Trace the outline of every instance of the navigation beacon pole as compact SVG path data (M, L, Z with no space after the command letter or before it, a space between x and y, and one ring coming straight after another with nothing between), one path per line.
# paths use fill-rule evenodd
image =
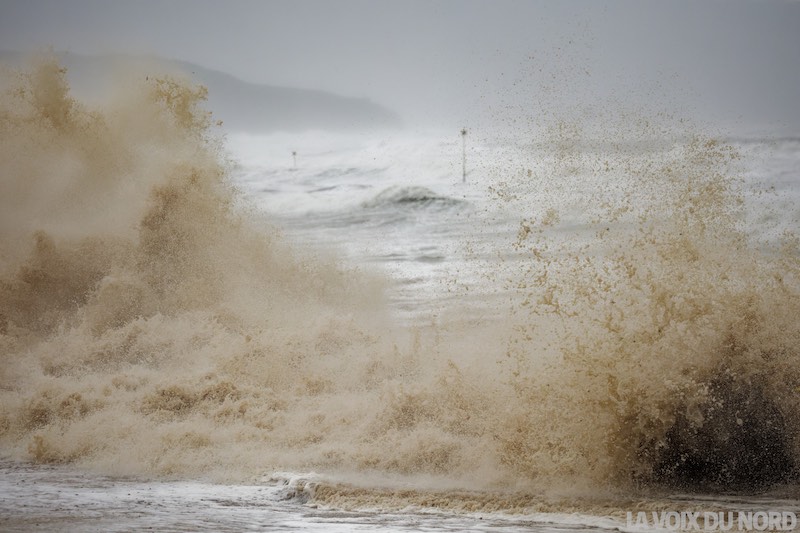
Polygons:
M466 143L467 128L462 128L461 132L462 140L462 182L465 183L466 181L466 148L465 150Z

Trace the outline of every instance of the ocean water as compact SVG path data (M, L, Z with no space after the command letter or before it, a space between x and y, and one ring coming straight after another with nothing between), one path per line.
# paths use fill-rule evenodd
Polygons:
M202 107L202 92L165 78L122 89L102 107L90 108L73 99L56 63L48 62L5 78L0 117L2 179L0 206L0 528L10 531L245 530L643 530L627 514L674 512L800 512L800 289L798 243L800 139L742 132L720 134L664 116L641 121L618 113L600 125L558 121L504 134L443 132L385 131L360 134L220 134Z

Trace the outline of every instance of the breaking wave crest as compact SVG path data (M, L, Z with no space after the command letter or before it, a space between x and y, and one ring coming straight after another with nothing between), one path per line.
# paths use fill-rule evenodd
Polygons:
M439 195L427 188L423 187L404 187L394 186L383 191L372 199L364 203L364 207L373 207L401 205L406 205L412 207L442 206L459 205L461 201L443 196Z
M665 485L694 489L737 486L749 488L797 482L800 458L800 292L796 243L789 235L782 250L760 251L737 226L738 191L727 170L737 155L723 144L696 137L658 160L617 162L622 177L592 196L588 245L552 233L556 197L544 218L525 218L507 251L524 258L501 279L492 274L507 257L487 266L487 277L511 294L512 306L485 324L455 320L408 330L393 326L380 278L302 255L261 224L227 181L227 167L201 103L205 93L172 79L153 78L119 95L107 108L88 110L71 98L61 67L45 59L33 69L11 75L0 104L2 183L0 193L0 253L0 446L5 457L42 462L69 462L108 473L243 480L275 471L319 471L367 486L375 476L401 476L420 489L468 487L506 491L508 508L516 508L520 495L583 484L589 490ZM548 205L548 168L539 167L503 184L516 190L535 185L538 210ZM443 200L426 192L402 190L388 195L386 201L434 202ZM588 169L599 173L610 164L604 159ZM322 484L318 493L335 502L335 495ZM558 166L570 157L557 153Z

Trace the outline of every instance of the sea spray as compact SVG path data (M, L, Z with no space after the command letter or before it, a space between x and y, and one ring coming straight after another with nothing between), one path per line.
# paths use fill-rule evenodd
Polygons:
M737 156L724 144L697 135L677 137L674 145L647 150L609 141L591 152L574 136L579 128L555 128L562 142L538 147L547 156L528 164L535 152L518 152L522 172L500 166L493 190L522 210L521 222L508 239L498 238L483 280L511 299L488 320L463 319L456 305L429 326L407 328L394 324L380 278L294 248L259 219L233 187L199 89L155 75L124 91L105 108L89 110L72 99L58 64L45 60L31 71L14 74L2 99L2 280L0 284L0 444L4 457L43 462L68 462L108 473L245 480L279 471L317 471L352 484L318 483L313 498L341 506L350 502L434 502L432 506L480 509L565 509L569 502L542 503L542 492L581 490L583 495L665 484L669 487L764 487L777 482L796 483L798 450L797 257L788 238L784 250L755 247L737 226L740 194L730 172ZM589 207L565 209L561 193L573 186L593 192ZM576 211L587 217L571 230ZM456 492L466 486L483 494Z
M109 109L88 111L70 97L61 67L45 59L29 73L19 73L3 95L3 280L0 286L3 358L3 447L7 455L41 461L72 461L118 471L154 474L240 476L262 466L264 441L304 439L272 427L293 399L361 387L382 367L373 363L372 348L379 344L368 331L383 329L381 283L375 278L294 254L269 227L257 226L228 183L218 144L212 139L207 114L197 106L205 94L170 79L147 78L134 93L124 93ZM244 441L254 465L232 443ZM363 375L344 370L342 363L364 369Z
M785 252L793 240L789 234L782 247L763 248L750 240L741 224L744 187L735 174L739 153L715 139L683 134L673 146L634 155L618 149L615 157L585 149L574 155L555 157L556 164L517 177L516 188L535 180L538 205L562 204L564 190L607 173L606 185L579 200L582 223L560 232L548 229L547 216L523 218L514 248L529 258L506 280L517 296L513 307L517 333L509 344L509 360L514 361L519 412L504 435L505 461L534 477L562 476L612 480L616 484L661 484L692 489L721 489L762 487L796 477L800 434L797 422L799 371L797 345L800 333L796 317L800 306L797 253ZM650 127L632 133L647 138ZM549 345L549 354L536 347Z

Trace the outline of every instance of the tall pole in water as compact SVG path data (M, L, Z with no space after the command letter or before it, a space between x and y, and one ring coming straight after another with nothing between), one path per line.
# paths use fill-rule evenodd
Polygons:
M296 160L297 152L295 151L292 152L293 160L293 168L297 168Z
M461 132L462 140L462 182L466 183L466 152L465 148L466 144L466 138L467 132L466 128L462 128Z

